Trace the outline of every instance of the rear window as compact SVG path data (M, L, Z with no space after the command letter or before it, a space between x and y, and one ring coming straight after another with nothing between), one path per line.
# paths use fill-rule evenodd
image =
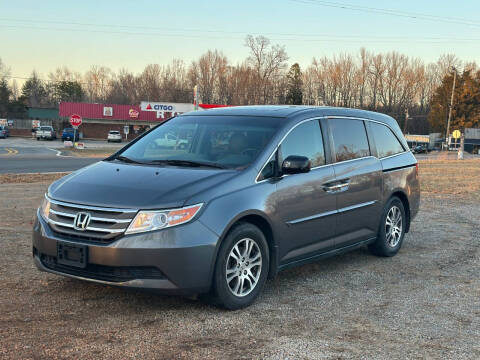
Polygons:
M369 156L370 152L368 141L364 124L362 120L344 119L330 119L329 122L334 144L336 162L344 161Z
M370 127L375 143L377 151L378 158L381 158L397 154L405 151L399 140L387 126L380 124L371 122ZM422 148L422 145L417 146Z
M52 128L47 126L44 126L40 127L40 130L45 131L51 131L52 129Z
M118 135L119 133L119 131L110 131L109 133L114 135Z

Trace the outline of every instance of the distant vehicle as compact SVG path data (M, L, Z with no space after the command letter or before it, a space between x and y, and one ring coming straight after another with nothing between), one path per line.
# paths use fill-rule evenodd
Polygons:
M413 154L414 153L418 153L416 154L424 153L428 153L428 150L426 146L424 145L418 145L416 146L412 149Z
M171 133L167 133L162 137L160 137L155 140L155 145L158 147L173 147L179 149L184 149L187 147L188 141L187 139L183 139L178 137Z
M110 130L107 137L107 142L121 142L122 140L122 136L119 131L118 131Z
M74 128L65 128L62 133L62 141L78 141L79 139L79 133L77 130L76 133ZM75 135L75 140L73 140L74 138Z
M36 132L36 139L38 140L42 139L53 140L57 138L55 129L51 126L42 126L38 128Z
M0 126L0 138L7 138L9 135L9 129L5 126Z

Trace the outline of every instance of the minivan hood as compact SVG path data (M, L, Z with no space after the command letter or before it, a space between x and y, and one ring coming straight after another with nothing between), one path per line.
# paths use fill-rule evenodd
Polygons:
M213 169L208 168L162 167L105 161L101 161L77 171L53 183L49 189L49 196L55 200L87 205L107 207L143 209L151 209L174 208L183 206L190 197L229 179L239 173L233 170Z

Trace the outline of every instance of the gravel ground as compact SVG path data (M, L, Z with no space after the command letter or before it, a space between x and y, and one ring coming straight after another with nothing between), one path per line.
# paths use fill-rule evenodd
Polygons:
M252 307L234 312L225 311L200 301L135 292L73 280L36 271L31 259L31 229L34 213L47 186L47 182L2 184L0 202L0 358L84 358L206 359L210 358L323 359L363 358L368 359L403 359L407 358L480 359L480 254L479 250L480 232L479 200L475 197L432 194L423 195L420 212L415 220L399 254L393 258L379 258L371 255L365 249L282 272L276 279L268 282L263 294Z

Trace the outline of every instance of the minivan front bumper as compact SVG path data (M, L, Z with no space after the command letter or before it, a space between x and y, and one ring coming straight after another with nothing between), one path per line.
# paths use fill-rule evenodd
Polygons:
M96 243L69 238L53 231L37 211L36 219L33 230L33 254L34 262L39 270L74 278L110 285L131 288L156 290L163 293L178 294L191 294L207 292L210 288L214 265L216 248L219 237L198 220L187 224L152 232L126 235L108 244ZM83 245L87 250L86 266L82 268L57 263L57 243L75 245Z

